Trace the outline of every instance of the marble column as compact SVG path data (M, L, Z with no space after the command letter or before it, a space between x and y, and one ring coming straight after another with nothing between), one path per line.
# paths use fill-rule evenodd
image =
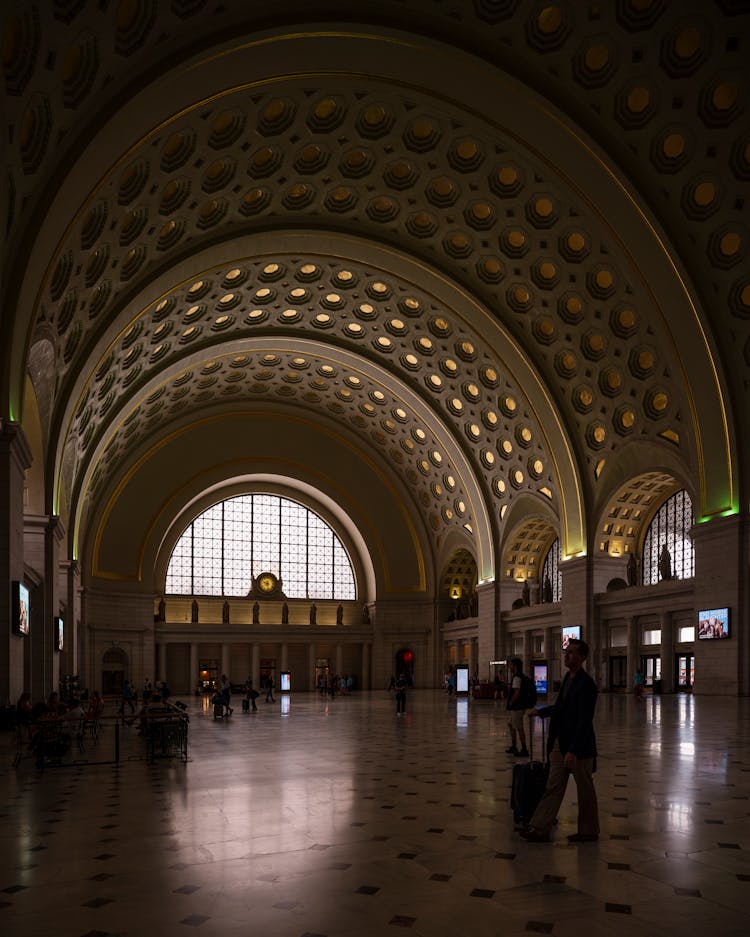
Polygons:
M544 654L547 661L548 671L548 692L552 692L555 681L561 681L561 635L559 626L545 628L544 636Z
M156 669L155 680L158 682L166 681L166 642L160 641L156 641Z
M627 626L627 639L628 643L627 660L627 688L628 692L632 689L635 673L641 669L640 652L640 639L639 620L637 616L632 616L628 619Z
M336 675L340 677L342 675L343 667L343 645L339 643L336 646Z
M361 689L371 690L370 667L370 644L366 641L362 643L361 671L360 684Z
M225 642L223 642L221 646L221 674L226 675L231 683L231 645Z
M257 642L252 642L252 654L251 675L254 688L260 692L260 644Z
M280 672L287 672L289 668L288 657L288 643L282 643L280 653Z
M662 693L674 693L675 689L674 636L674 627L671 612L663 610L661 614L661 669Z
M308 688L311 690L316 690L316 670L317 646L315 642L311 642L308 646Z
M199 677L199 646L197 642L190 642L189 670L189 692L193 694L198 683Z
M527 628L523 633L523 651L522 656L524 673L530 673L531 667L531 662L533 655L533 638L531 630Z
M11 622L12 594L12 581L24 581L24 473L33 463L31 451L20 425L10 421L0 420L0 517L4 519L0 527L0 701L14 701L26 689L31 691L25 672L25 661L28 651L28 640L12 634Z

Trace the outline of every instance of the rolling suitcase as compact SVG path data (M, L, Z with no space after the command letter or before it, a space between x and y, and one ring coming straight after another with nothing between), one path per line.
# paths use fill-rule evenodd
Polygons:
M219 719L223 719L224 715L224 706L223 702L213 703L213 716L214 720Z
M549 760L545 757L545 762L533 760L533 718L541 718L542 728L542 748L546 757L545 731L545 719L537 716L529 716L530 723L528 737L529 759L527 763L513 765L512 784L510 806L513 811L514 821L517 825L525 826L529 824L532 815L541 799L545 789L549 772Z
M243 698L242 701L242 711L245 712L249 712L250 704L250 702L248 698Z

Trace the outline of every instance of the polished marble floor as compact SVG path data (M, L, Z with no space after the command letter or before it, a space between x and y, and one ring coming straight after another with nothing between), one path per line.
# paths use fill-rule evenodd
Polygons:
M575 830L575 787L571 781L552 844L526 844L514 831L508 802L513 759L504 753L507 737L502 703L450 700L437 690L411 691L405 717L396 717L394 701L384 690L327 701L314 694L288 695L250 715L241 713L238 700L232 718L214 722L209 706L190 700L189 763L164 758L148 765L142 741L131 728L122 731L121 764L78 764L37 771L30 757L12 768L13 740L6 734L0 772L0 928L10 937L86 937L198 934L226 937L373 937L405 931L421 937L485 937L534 933L593 937L745 935L750 931L750 701L684 696L634 698L602 695L596 717L601 757L597 777L603 837L595 844L568 846L565 835ZM105 761L113 754L114 728L111 724L78 760Z

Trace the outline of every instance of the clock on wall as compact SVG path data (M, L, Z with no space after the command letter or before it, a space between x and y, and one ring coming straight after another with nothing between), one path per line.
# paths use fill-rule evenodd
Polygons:
M258 589L260 592L266 595L271 595L278 589L278 581L276 576L268 571L259 575L256 581Z

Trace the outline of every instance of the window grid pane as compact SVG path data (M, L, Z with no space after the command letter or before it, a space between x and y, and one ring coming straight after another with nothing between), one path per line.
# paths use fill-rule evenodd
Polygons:
M560 602L562 598L562 577L560 565L561 555L561 550L560 541L558 537L553 543L548 552L543 566L542 575L542 584L543 586L548 576L552 589L552 602Z
M694 522L692 503L687 491L683 489L671 496L660 508L651 523L644 540L642 559L642 581L644 585L656 584L661 578L659 561L664 545L669 550L671 561L671 572L672 578L682 579L694 577L694 550L691 533Z
M284 592L289 598L356 599L356 585L350 560L340 540L323 520L302 505L273 495L245 495L214 505L191 524L178 541L169 563L166 584L167 594L246 596L251 587L251 579L267 570L281 577Z

